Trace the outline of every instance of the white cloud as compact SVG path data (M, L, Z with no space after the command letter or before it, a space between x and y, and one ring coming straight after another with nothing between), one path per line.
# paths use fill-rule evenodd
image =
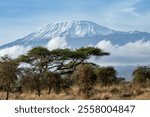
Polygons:
M28 47L20 46L21 45L17 45L15 46L3 49L0 50L0 56L3 56L7 54L8 55L13 58L16 58L21 55L26 54L26 52L30 50L31 49L33 48L29 46ZM65 48L69 47L65 39L66 38L61 38L57 37L52 39L49 41L49 42L46 47L50 50L58 48Z
M141 17L141 16L137 11L136 13L136 8L132 7L128 7L123 10L125 13L128 13L132 15L137 17Z
M54 38L53 38L48 42L47 47L50 51L51 50L58 48L67 48L68 46L67 42L66 42L65 38L61 37L56 37Z
M17 45L18 46L15 46L8 48L0 50L0 56L3 56L7 54L8 55L13 58L15 58L19 56L20 55L24 54L32 48L28 46L29 47L25 47Z
M150 64L150 41L138 40L138 41L126 43L125 45L115 45L110 42L110 41L103 40L101 41L94 46L101 48L105 51L110 52L111 54L110 56L104 57L102 58L98 61L100 65L107 65L120 66L124 66L128 65L132 66L141 65L146 65ZM6 54L10 55L13 58L15 58L19 56L20 55L24 54L32 48L30 47L25 47L17 45L12 47L0 50L0 56L2 56ZM69 46L64 38L54 38L48 43L47 47L51 50L57 48L66 48Z
M150 61L150 41L139 40L134 42L130 42L126 44L121 46L112 44L110 41L103 40L98 43L97 43L96 47L98 47L104 50L105 51L107 51L111 53L112 54L108 57L105 57L100 60L101 64L106 65L145 65L150 64L149 59Z
M109 27L116 30L129 31L134 30L138 30L143 31L150 32L150 23L149 21L150 17L150 13L149 9L148 9L143 12L141 12L141 8L140 10L139 5L142 0L128 0L122 1L120 0L120 2L118 2L115 4L114 4L108 8L102 13L99 10L100 14L98 16L99 18L97 22L107 27Z

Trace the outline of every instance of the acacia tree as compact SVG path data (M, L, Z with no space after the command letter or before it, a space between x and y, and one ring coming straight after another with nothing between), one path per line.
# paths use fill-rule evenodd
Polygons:
M0 60L0 85L3 89L3 90L7 92L6 99L7 101L9 97L9 94L15 86L15 84L17 80L18 64L18 62L14 60L7 56L3 56L5 57L1 57Z
M113 67L100 67L95 70L99 83L103 85L101 86L106 86L104 87L111 85L111 84L116 82L117 80L117 76L116 78L117 72Z
M92 57L100 57L108 55L110 55L110 53L106 52L105 52L102 50L98 48L92 47L84 47L74 50L64 49L66 50L58 49L53 51L53 53L55 53L57 57L58 55L58 60L56 57L56 63L54 63L58 65L57 66L56 71L60 72L62 75L65 74L70 74L74 72L77 66L84 62Z
M60 75L59 75L55 73L50 72L51 69L56 69L62 65L62 61L68 60L68 56L67 56L70 51L69 49L59 49L51 51L50 52L47 48L41 47L37 47L32 49L25 55L23 55L18 58L19 61L22 62L29 64L31 65L29 72L27 72L22 76L24 76L22 82L28 82L30 83L25 86L30 88L31 89L35 88L37 90L38 94L39 97L42 89L43 81L45 81L44 83L48 86L49 90L48 94L49 93L50 94L52 87L56 92L56 84L57 86L59 81L60 83ZM31 74L33 75L30 75Z
M134 70L132 74L134 78L133 77L133 82L139 84L143 85L148 81L150 80L150 67L148 66L140 66L138 67Z
M105 56L107 55L111 55L107 52L105 52L98 48L92 47L83 47L75 50L63 49L58 49L50 51L51 54L54 59L51 64L48 65L53 65L48 67L49 68L55 68L55 72L57 72L61 74L62 75L71 74L76 70L77 66L83 63L87 60L94 56L99 57ZM61 79L62 81L62 88L66 94L68 94L71 88L70 88L72 84L72 81L68 79ZM86 93L87 97L89 95L88 92ZM51 82L50 84L52 84Z
M39 74L38 79L38 81L42 81L42 79L46 79L47 75L45 74L52 70L60 74L60 75L69 74L73 73L75 71L76 67L90 58L90 57L95 56L100 57L105 55L109 55L109 53L105 52L98 48L90 47L80 48L75 50L65 49L57 49L50 51L46 48L41 47L37 47L32 49L25 55L21 55L23 56L19 57L20 62L24 62L30 64L32 69L34 73ZM42 83L38 83L39 86ZM52 78L54 77L50 77L48 78ZM51 81L50 79L47 80ZM50 84L49 85L50 87ZM49 89L50 91L50 88Z
M31 68L35 71L41 74L42 74L47 71L48 67L48 64L51 63L49 62L53 60L50 55L50 53L48 49L43 47L36 47L32 49L25 55L20 56L18 59L20 62L24 62L30 64Z
M52 61L49 50L47 48L41 47L37 47L32 49L25 55L23 55L18 58L18 61L19 59L20 63L22 62L26 63L30 65L30 67L27 72L26 70L22 82L28 82L30 83L26 85L26 87L30 87L30 89L35 88L37 90L38 94L39 97L41 94L42 86L45 74L48 70L48 66L50 62L51 61Z
M57 49L50 51L46 48L41 47L38 47L34 48L27 53L27 55L24 55L19 58L21 58L21 62L25 62L28 63L41 73L44 73L48 71L49 70L53 69L63 75L64 74L73 73L73 72L78 65L84 62L89 59L89 58L94 56L99 57L105 56L110 54L107 52L103 52L101 49L93 47L83 47L75 50L65 49Z
M73 74L72 77L74 80L76 84L79 88L79 92L83 93L87 98L89 98L91 90L92 90L94 85L96 82L96 78L93 68L88 64L83 64L79 65Z

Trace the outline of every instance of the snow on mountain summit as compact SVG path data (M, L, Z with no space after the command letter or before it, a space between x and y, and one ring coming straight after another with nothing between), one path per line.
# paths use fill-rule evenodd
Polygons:
M124 32L120 31L116 31L100 25L90 21L81 20L79 21L75 21L61 22L49 24L37 30L22 38L4 45L0 46L0 55L3 55L8 54L13 56L11 57L16 57L25 53L29 50L34 47L41 46L46 47L50 50L57 48L69 48L73 49L75 48L84 47L90 45L97 47L99 47L111 53L111 57L107 59L107 58L103 61L100 62L104 64L114 64L118 65L122 62L122 65L129 64L134 64L139 63L135 61L139 61L140 64L142 59L144 60L144 64L146 63L147 65L148 58L146 62L145 61L149 56L149 49L150 33L147 32L135 31ZM120 66L118 69L120 70L122 74L125 74L124 70L125 68L121 70ZM125 58L128 58L131 57L131 60L127 59ZM118 63L115 63L117 59ZM129 69L128 66L127 69ZM125 76L127 75L122 75Z
M127 32L116 31L100 25L90 21L82 20L77 20L73 21L61 22L49 24L41 28L34 32L33 32L26 36L22 38L4 45L0 46L0 49L2 49L15 46L17 45L26 47L29 46L33 47L40 46L48 46L46 45L50 42L48 41L56 41L58 38L59 40L63 39L66 41L69 46L75 48L88 45L96 45L99 41L104 40L109 40L114 44L122 45L124 44L132 41L133 42L140 39L149 40L150 38L150 33L142 32L139 31Z
M112 34L116 31L114 31L105 27L99 25L95 23L88 21L71 21L69 22L63 22L59 23L49 24L45 27L44 27L39 30L35 32L34 33L33 39L36 38L47 38L62 37L75 38L87 36L89 37L97 35L107 35Z

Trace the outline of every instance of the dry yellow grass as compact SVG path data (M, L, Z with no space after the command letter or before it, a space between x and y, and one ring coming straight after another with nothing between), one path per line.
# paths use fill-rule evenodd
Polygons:
M129 84L120 84L122 85L118 85L107 87L101 87L97 85L98 86L95 86L91 93L90 100L124 100L128 99L131 100L149 100L150 98L150 88L141 88L137 86L138 87L133 86ZM49 95L48 96L47 91L42 91L42 95L40 96L41 97L37 96L36 92L32 92L16 93L11 93L9 99L12 100L81 100L86 99L81 93L80 95L77 87L73 87L73 91L68 95L63 92L63 90L60 94L56 94L52 91L53 92ZM6 93L4 92L0 92L0 99L4 100L6 95Z

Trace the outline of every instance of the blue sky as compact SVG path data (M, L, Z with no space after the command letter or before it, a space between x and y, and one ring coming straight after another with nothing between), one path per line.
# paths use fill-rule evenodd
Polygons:
M0 35L0 45L17 39L23 37L29 33L30 33L40 27L49 23L57 22L61 21L78 20L89 20L97 23L104 26L117 30L127 31L134 30L138 30L150 32L150 0L0 0L0 28L1 26Z

